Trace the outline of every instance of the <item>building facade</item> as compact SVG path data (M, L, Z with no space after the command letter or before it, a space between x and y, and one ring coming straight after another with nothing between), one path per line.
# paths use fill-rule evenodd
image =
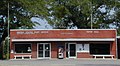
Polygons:
M116 30L112 29L79 29L75 30L63 29L43 30L36 30L32 29L34 30L10 30L10 59L14 59L17 55L18 57L21 56L29 55L32 57L30 58L42 59L59 58L93 58L93 55L114 55L114 58L116 58L116 53L117 51L116 46L117 48L116 39Z
M117 54L119 60L120 58L120 36L117 36Z

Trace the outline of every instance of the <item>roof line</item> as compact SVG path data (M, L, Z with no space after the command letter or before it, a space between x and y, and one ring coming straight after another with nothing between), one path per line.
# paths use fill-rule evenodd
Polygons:
M97 38L89 38L79 39L75 38L77 39L12 39L12 43L13 42L19 41L17 42L22 41L115 41L115 38L99 38L101 39Z
M14 31L25 30L117 30L115 29L10 29L10 31Z

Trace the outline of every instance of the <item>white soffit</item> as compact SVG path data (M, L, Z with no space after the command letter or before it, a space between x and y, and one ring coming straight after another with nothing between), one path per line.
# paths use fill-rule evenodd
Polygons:
M19 41L23 42L36 41L115 41L115 38L99 38L101 39L95 38L87 38L83 39L12 39L12 42L21 42Z
M120 36L117 36L117 38L120 38Z

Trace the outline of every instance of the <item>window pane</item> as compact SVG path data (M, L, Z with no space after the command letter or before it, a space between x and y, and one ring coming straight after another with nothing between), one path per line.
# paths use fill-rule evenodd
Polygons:
M45 50L50 50L50 48L49 44L45 44Z
M39 48L37 49L42 50L43 50L43 44L39 44Z
M31 44L15 44L15 52L18 53L31 53Z
M45 57L50 57L50 51L45 51Z
M76 48L77 52L89 52L89 44L76 44Z
M39 51L38 56L39 57L43 57L43 51Z

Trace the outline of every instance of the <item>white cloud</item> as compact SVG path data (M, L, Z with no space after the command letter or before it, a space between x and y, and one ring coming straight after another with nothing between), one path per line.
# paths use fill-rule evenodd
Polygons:
M49 23L48 25L48 22L44 19L39 18L35 17L32 17L31 20L33 22L38 22L40 25L35 24L37 25L33 27L36 29L52 29L52 25L51 27Z

